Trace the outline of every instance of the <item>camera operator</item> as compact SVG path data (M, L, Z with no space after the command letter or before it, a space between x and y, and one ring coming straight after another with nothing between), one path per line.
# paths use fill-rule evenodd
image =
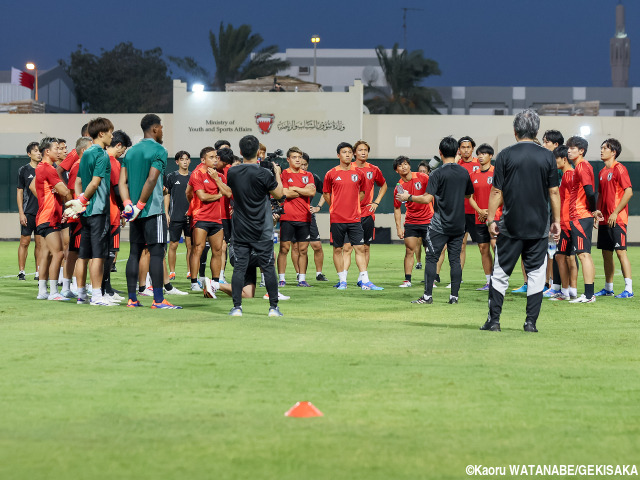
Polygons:
M283 316L278 307L278 289L273 250L273 221L269 194L278 199L283 196L283 189L280 177L281 169L274 162L272 170L258 166L257 155L259 144L258 139L252 135L248 135L239 140L240 152L244 160L242 164L231 168L228 173L228 186L231 188L234 200L234 211L232 220L234 236L234 247L237 258L232 279L232 294L234 305L229 314L233 316L242 316L242 292L251 253L257 254L258 262L264 273L266 286L270 301L269 316Z

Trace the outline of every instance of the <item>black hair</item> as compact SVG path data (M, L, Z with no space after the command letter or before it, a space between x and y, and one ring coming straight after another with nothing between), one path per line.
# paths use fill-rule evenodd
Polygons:
M217 151L218 150L223 146L221 145L226 145L230 148L231 147L231 143L229 141L225 140L219 140L215 142L214 147Z
M162 125L161 119L158 115L154 114L146 114L141 121L141 128L143 132L147 132L152 127L155 125Z
M410 164L410 160L408 157L404 156L398 156L393 162L393 167L394 171L398 169L396 168L405 162Z
M209 147L204 147L200 152L200 159L203 159L209 153L213 151L216 151L215 148L208 146Z
M431 172L431 168L426 160L423 160L419 162L418 168L419 168L424 166L427 170L428 173Z
M568 158L568 147L565 145L560 145L554 149L553 152L555 158ZM546 138L551 141L548 137Z
M580 136L573 136L568 139L566 143L567 147L576 147L580 149L584 150L583 155L583 157L586 156L587 151L588 147L588 143L587 140Z
M615 158L617 159L620 155L622 151L621 145L619 141L617 139L613 138L608 138L600 145L602 146L606 145L607 146L615 153Z
M41 141L39 145L39 149L42 154L44 155L45 150L49 149L51 148L51 144L59 142L58 141L58 139L54 137L44 137Z
M459 145L458 141L457 141L451 136L447 136L442 139L439 145L439 150L444 158L455 158L458 151Z
M59 144L62 143L66 144L67 143L65 139L59 138L58 137L58 142Z
M181 150L182 151L178 151L175 156L175 160L178 161L181 157L185 155L190 159L191 159L191 157L189 153L187 151Z
M84 137L88 136L88 123L87 123L83 125L81 129L81 136L85 136Z
M493 156L494 154L494 150L492 146L486 143L482 143L476 150L476 154L485 154L485 153Z
M27 145L26 150L27 154L31 153L32 150L36 147L40 148L39 147L39 143L37 142L32 142Z
M233 163L234 159L234 152L229 148L221 148L217 149L217 154L222 162L227 165L231 165Z
M548 130L544 133L543 138L543 140L547 139L546 140L552 143L557 143L559 146L564 144L564 138L560 131L556 130Z
M353 146L350 144L346 142L341 142L337 147L336 151L337 151L338 155L342 149L345 148L350 148L353 153Z
M307 161L308 165L310 162L310 158L308 154L304 152L302 154L303 159Z
M240 140L239 144L240 152L243 158L250 160L256 157L259 147L260 143L257 138L253 135L246 135Z
M124 131L120 130L113 131L112 140L110 146L114 147L120 144L124 147L127 148L132 146L132 142L130 138Z
M458 144L459 146L464 142L470 142L472 146L472 148L476 148L476 144L474 140L469 136L464 136L458 140Z

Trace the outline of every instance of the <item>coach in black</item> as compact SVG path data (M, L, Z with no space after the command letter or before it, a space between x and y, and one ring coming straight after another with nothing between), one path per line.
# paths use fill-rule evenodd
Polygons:
M273 220L269 194L279 200L283 195L283 189L280 177L280 167L274 163L274 173L259 166L257 160L259 141L254 135L248 135L239 140L240 151L243 158L243 164L231 167L228 172L227 183L233 192L234 208L232 219L233 231L233 242L236 258L232 280L232 295L234 306L228 315L242 316L242 291L245 284L245 275L252 251L257 255L258 262L264 273L266 287L270 303L269 316L283 316L278 307L278 283L275 270L273 248Z
M493 183L489 201L487 225L492 236L497 238L493 271L490 282L488 319L480 330L500 331L500 316L509 278L517 261L521 257L528 280L526 315L524 330L528 332L537 332L536 323L542 304L547 262L547 248L549 231L558 240L560 232L560 203L557 169L553 153L533 142L539 130L540 118L534 110L526 110L516 115L513 124L517 143L501 151L496 159ZM504 205L502 219L496 223L493 219L500 205ZM553 221L549 222L549 202Z
M451 274L451 291L449 301L450 305L458 303L458 296L462 275L460 256L465 228L465 219L464 200L472 195L474 190L469 174L466 169L456 163L455 158L458 148L458 142L450 136L441 140L439 147L440 155L443 162L442 166L431 173L425 194L420 196L413 196L407 193L398 194L396 198L401 201L412 202L427 204L435 200L435 211L423 242L425 246L425 291L423 296L411 303L428 304L433 303L432 295L433 285L436 275L437 262L445 245L447 244Z

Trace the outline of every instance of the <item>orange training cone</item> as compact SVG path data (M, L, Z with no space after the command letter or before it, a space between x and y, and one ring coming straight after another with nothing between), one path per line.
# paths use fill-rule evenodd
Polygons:
M292 417L302 418L323 416L323 413L319 410L310 402L305 401L303 402L298 402L290 409L285 413L285 416Z

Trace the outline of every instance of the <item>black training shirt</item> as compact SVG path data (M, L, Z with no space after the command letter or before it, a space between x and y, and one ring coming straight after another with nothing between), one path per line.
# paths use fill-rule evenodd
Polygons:
M465 215L464 202L466 195L473 195L474 189L468 171L456 163L445 163L429 175L429 181L425 193L433 195L435 200L434 207L435 212L431 221L430 228L439 233L451 236L462 235L465 231Z
M37 197L30 191L29 187L35 176L35 169L29 163L22 166L18 171L18 179L17 188L23 190L23 209L25 214L37 215L38 209L38 204Z
M523 141L506 148L499 153L496 159L493 182L495 188L502 191L503 199L503 218L500 227L500 233L510 237L522 239L537 239L547 237L549 229L549 188L558 187L558 176L555 158L552 152L530 141Z
M189 207L186 197L186 190L189 179L189 174L183 175L176 170L165 177L164 185L168 190L170 197L169 209L170 221L182 222L186 221L186 214Z
M227 183L232 191L234 202L234 208L232 218L232 224L235 241L247 243L262 241L271 241L273 237L273 222L269 197L269 192L276 189L278 185L276 180L270 171L255 164L246 163L231 167L228 171Z

